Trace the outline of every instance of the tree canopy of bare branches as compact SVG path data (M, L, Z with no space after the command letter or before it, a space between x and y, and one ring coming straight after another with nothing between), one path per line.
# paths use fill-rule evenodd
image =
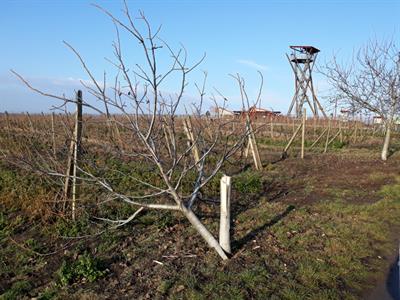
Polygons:
M356 112L369 111L381 118L385 127L386 133L381 155L382 160L387 160L391 131L396 120L399 116L400 108L400 50L393 41L386 42L372 41L358 51L353 59L352 63L347 65L339 63L336 57L321 70L327 77L333 88L333 96L334 100L343 105L347 106L351 111Z
M119 18L100 6L95 6L109 17L115 26L116 32L116 39L113 45L114 58L107 61L115 67L116 74L110 81L104 72L103 81L98 81L81 54L69 43L63 42L76 56L92 83L82 82L85 90L99 100L100 105L96 105L83 99L82 103L85 108L94 111L102 117L110 133L117 129L118 134L107 136L96 144L104 152L118 158L122 161L132 161L139 165L148 165L156 180L147 180L145 176L137 176L109 166L101 168L93 156L86 154L82 155L78 164L80 181L100 188L104 199L123 202L136 206L138 210L130 217L123 219L102 218L120 226L130 221L143 209L158 209L180 211L204 239L223 259L227 259L227 255L216 239L198 218L193 209L201 191L220 170L224 164L242 146L249 134L249 125L238 126L232 131L231 121L221 117L210 118L202 113L206 90L207 73L204 72L203 82L196 85L198 93L196 103L189 105L183 103L189 75L199 66L204 57L189 65L186 48L175 50L166 42L159 37L160 28L154 30L142 11L137 18L133 17L125 3L123 18ZM62 158L57 157L41 148L36 150L35 156L24 160L31 166L47 174L61 178L65 177ZM144 60L143 64L128 65L120 35L122 31L129 35L135 45L139 44ZM140 189L133 188L129 193L118 190L108 178L109 173L124 175ZM77 101L73 98L52 94L36 89L21 74L11 71L32 90L45 96L63 101L60 107ZM172 76L179 79L179 87L175 93L164 94L162 85ZM159 64L159 54L162 50L170 56L170 67L161 71ZM238 75L234 77L238 82L243 103L248 106L250 102L245 91L244 80ZM191 190L188 194L182 187L187 178L192 178ZM180 107L184 107L190 117L184 120L178 113ZM212 97L217 107L220 95L224 108L227 99L218 92L218 97ZM189 142L184 135L183 126L191 128L186 128L192 138ZM118 116L112 116L111 111L117 111ZM198 156L192 155L195 148Z

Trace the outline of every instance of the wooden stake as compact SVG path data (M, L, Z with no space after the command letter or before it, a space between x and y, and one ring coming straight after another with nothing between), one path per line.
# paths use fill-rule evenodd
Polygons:
M112 116L112 121L113 127L112 125L113 131L114 132L115 130L115 134L114 135L118 141L120 149L123 149L123 143L121 137L120 131L115 116Z
M358 124L356 120L355 122L355 127L353 140L354 144L357 140L357 136Z
M184 121L184 127L188 140L190 144L188 145L192 146L192 151L196 164L200 159L199 151L195 141L190 118L186 118L182 121Z
M250 146L250 142L248 141L246 145L245 151L244 155L246 159L248 156Z
M250 132L248 139L248 143L252 152L253 157L256 170L260 170L262 167L261 160L260 158L258 149L255 136L253 129L249 120L248 119L248 124Z
M332 137L328 143L328 146L332 143L341 132L341 129L339 129L337 133Z
M327 133L325 146L324 151L325 154L327 151L327 149L329 141L330 134L331 124L331 118L329 118L328 123L328 128Z
M293 118L292 121L292 128L294 134L295 131L295 118Z
M167 129L166 131L166 126L163 122L162 126L164 135L166 140L166 144L168 152L170 158L172 159L172 152L170 146L170 140L168 136Z
M78 181L77 176L78 174L77 165L80 158L81 150L82 126L82 91L78 90L76 100L77 104L75 121L74 142L75 140L74 151L73 177L72 192L72 219L75 220L76 212L76 202L78 191L78 186L77 188Z
M231 177L225 175L221 178L220 185L220 198L221 202L220 211L220 219L219 238L219 242L221 246L226 253L231 253L230 236L230 207L231 185Z
M314 139L316 136L316 116L314 116L313 119L313 129Z
M52 137L53 151L53 155L56 156L56 149L55 132L55 119L54 112L52 112L51 117L51 123Z
M304 153L305 137L306 121L306 110L305 107L303 111L302 122L302 133L301 150L301 158L304 159Z
M285 148L284 147L283 154L281 155L285 156L287 152L287 151L291 145L298 133L302 127L302 124L300 124L295 131L289 141Z
M7 131L10 138L10 136L11 132L10 134L11 129L10 124L9 115L7 111L5 111L6 122L7 130Z
M343 138L342 125L342 121L340 117L339 122L339 129L340 135L339 137L340 143L343 143Z
M78 175L77 164L80 158L81 150L82 126L82 91L78 90L76 97L76 106L74 134L70 146L70 152L68 157L66 177L64 187L64 195L66 202L69 198L71 190L70 181L72 176L72 205L71 209L72 215L72 219L75 220L76 214L76 202L78 191L78 186L77 188L78 181L77 177ZM65 210L65 208L65 201L64 206Z
M273 119L271 116L271 123L270 124L271 128L270 129L271 139L274 139L274 126Z
M318 138L317 138L309 148L310 149L315 146L322 137L323 137L327 130L327 128L325 128Z
M32 120L30 115L29 112L26 112L27 117L30 125L31 132L34 132L34 128Z

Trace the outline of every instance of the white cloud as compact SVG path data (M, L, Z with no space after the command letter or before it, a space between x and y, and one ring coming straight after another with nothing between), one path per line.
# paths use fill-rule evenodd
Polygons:
M260 70L264 70L264 71L268 69L268 67L264 65L259 64L256 62L252 60L249 60L241 59L236 62L246 66Z

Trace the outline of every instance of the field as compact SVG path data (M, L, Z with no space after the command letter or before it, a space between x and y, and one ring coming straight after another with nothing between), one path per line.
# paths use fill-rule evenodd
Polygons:
M397 131L393 135L391 155L386 162L379 160L383 134L379 128L359 121L339 123L309 120L305 132L305 158L300 158L300 137L296 137L284 160L282 151L301 120L257 120L253 125L263 168L255 170L251 155L244 157L245 147L225 162L221 170L202 190L201 198L193 209L214 236L218 236L219 214L219 180L223 173L232 176L231 223L232 256L225 262L209 247L180 212L144 209L132 222L114 229L95 217L126 218L135 212L135 207L124 202L104 202L106 195L98 187L82 184L77 205L77 218L73 222L67 212L60 208L63 180L52 179L20 162L20 158L42 160L55 151L55 159L50 162L57 168L65 168L69 146L67 137L71 134L72 119L56 117L55 130L50 128L50 116L1 115L0 150L4 158L0 164L0 299L295 299L355 299L367 297L377 284L385 282L389 268L396 258L400 215L400 155L396 152L400 145ZM114 170L104 176L122 192L147 192L142 187L121 173L136 176L155 184L158 180L157 172L150 165L138 164L137 160L117 156L121 151L108 145L106 130L95 117L86 116L82 143L85 148L82 160L95 159L101 170ZM112 138L126 151L129 135L121 125ZM190 191L195 178L189 173L182 185L182 190ZM330 125L331 136L310 147ZM237 120L229 129L235 131L243 124ZM181 127L178 133L182 143L187 141ZM327 144L341 127L343 132Z

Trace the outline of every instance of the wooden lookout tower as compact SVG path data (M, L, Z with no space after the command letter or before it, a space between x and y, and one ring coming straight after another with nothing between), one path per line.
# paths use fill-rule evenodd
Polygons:
M291 114L294 108L297 117L301 117L303 110L304 103L308 104L314 116L318 116L320 111L324 117L327 117L321 105L316 96L313 85L312 76L312 72L316 58L320 50L312 46L290 46L292 52L290 55L286 54L295 76L295 92L287 114Z

